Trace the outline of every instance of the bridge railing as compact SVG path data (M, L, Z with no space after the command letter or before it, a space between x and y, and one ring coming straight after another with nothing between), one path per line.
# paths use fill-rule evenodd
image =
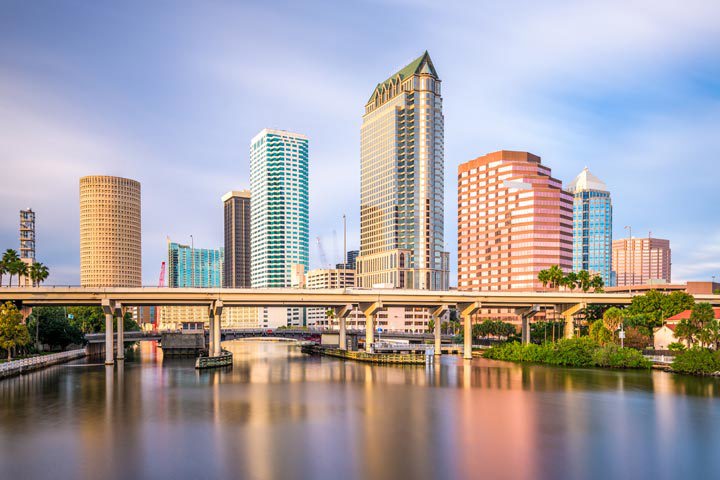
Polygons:
M33 366L63 360L82 357L86 354L85 349L77 349L68 351L55 353L46 355L41 355L33 357L14 360L0 364L0 373Z

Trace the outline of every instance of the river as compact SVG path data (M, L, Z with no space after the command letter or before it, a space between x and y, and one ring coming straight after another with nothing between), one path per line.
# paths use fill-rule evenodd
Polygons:
M218 371L195 371L192 359L162 360L162 352L153 341L136 345L121 364L108 368L98 360L82 360L0 382L0 479L143 479L148 478L337 479L508 479L719 478L720 474L720 380L679 376L661 372L630 372L521 365L477 359L467 363L458 357L443 357L439 363L423 367L376 366L302 354L298 346L290 342L236 341L223 344L235 353L234 367Z

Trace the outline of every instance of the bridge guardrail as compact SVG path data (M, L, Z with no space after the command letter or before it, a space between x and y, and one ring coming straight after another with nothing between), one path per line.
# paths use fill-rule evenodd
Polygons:
M68 351L15 360L14 360L0 364L0 374L11 372L17 370L23 370L38 365L54 363L59 361L85 357L86 353L85 349L78 349Z

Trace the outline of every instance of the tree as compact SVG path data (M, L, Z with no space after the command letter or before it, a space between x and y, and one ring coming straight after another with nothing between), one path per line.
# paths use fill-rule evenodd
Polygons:
M104 314L101 307L81 306L83 307L68 307L67 310L68 315L73 315L69 322L76 326L84 333L99 333L104 331Z
M33 309L30 321L31 329L36 328L38 339L40 343L64 349L71 344L82 344L84 340L84 336L81 330L75 325L70 323L62 307L37 307Z
M717 351L720 344L720 321L713 319L704 325L704 328L700 332L698 336L699 339L703 345L714 348Z
M613 335L602 320L597 320L591 324L589 330L589 337L601 346L611 343L613 343Z
M334 323L334 320L336 317L335 309L329 307L326 311L326 316L328 320L328 324L331 329Z
M623 311L616 307L610 307L603 315L603 322L608 331L612 334L614 340L615 332L620 326L623 321L624 315Z
M33 286L38 286L47 279L49 275L49 271L47 267L43 264L39 262L33 262L29 269L29 275Z
M14 271L17 276L17 281L19 287L20 284L20 277L28 277L28 266L23 260L19 259L13 264Z
M680 340L684 340L690 346L692 346L696 340L700 332L696 325L688 319L683 319L675 326L675 336Z
M661 326L666 319L693 307L694 303L694 298L690 295L684 292L677 291L667 295L659 292L655 290L651 290L644 294L633 297L632 302L626 309L626 316L631 317L637 315L645 315L646 327L652 332L656 328Z
M538 272L538 281L542 284L543 288L547 287L548 283L550 283L550 274L548 270L547 269L543 269Z
M22 321L22 315L17 308L12 302L7 302L0 307L0 347L7 350L7 356L8 362L12 357L12 351L19 346L27 345L30 341L30 336L27 327Z
M549 284L553 288L559 287L562 283L565 276L561 268L557 265L552 265L548 271Z
M433 333L434 332L435 324L435 320L432 318L428 320L428 331L429 333Z
M578 286L584 293L589 291L591 287L591 277L589 272L585 270L582 270L577 273L577 280Z
M567 288L572 291L577 288L579 280L578 275L574 272L569 272L565 274L561 283Z
M9 275L9 286L12 286L12 277L15 273L15 271L19 257L16 251L12 249L7 249L2 256L2 263L4 267L5 272Z
M590 286L594 291L598 293L602 293L604 290L604 282L601 275L597 274L596 274L594 275L593 275L590 281Z
M694 332L698 340L700 340L701 344L706 345L705 341L703 339L703 332L706 326L707 325L714 320L714 311L711 304L706 302L696 303L692 308L688 321L692 326L691 330Z

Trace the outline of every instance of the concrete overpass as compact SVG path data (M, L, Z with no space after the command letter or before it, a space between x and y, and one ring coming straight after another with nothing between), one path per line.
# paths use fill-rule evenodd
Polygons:
M346 318L355 307L361 310L366 318L366 348L370 349L374 341L376 313L385 307L415 307L428 308L435 321L435 352L440 353L440 318L451 306L456 308L464 323L464 358L471 358L471 317L481 308L511 308L522 318L522 337L524 342L529 342L529 321L540 309L551 307L562 314L570 328L565 328L566 336L573 336L572 323L573 316L587 305L598 304L622 306L631 303L634 293L536 292L479 292L371 289L289 289L160 288L156 287L131 288L59 287L46 286L42 287L8 287L0 289L0 300L18 302L25 306L57 305L64 306L101 306L106 316L106 346L113 346L113 316L120 316L122 306L180 306L185 305L208 306L210 316L210 353L215 356L221 353L220 342L221 336L220 323L223 307L333 307L339 323L340 344L342 349L346 344ZM720 307L720 295L695 295L696 301L705 301ZM123 346L124 336L122 322L118 322L117 346ZM113 348L106 348L106 363L113 364ZM118 348L118 359L122 358L122 348Z

